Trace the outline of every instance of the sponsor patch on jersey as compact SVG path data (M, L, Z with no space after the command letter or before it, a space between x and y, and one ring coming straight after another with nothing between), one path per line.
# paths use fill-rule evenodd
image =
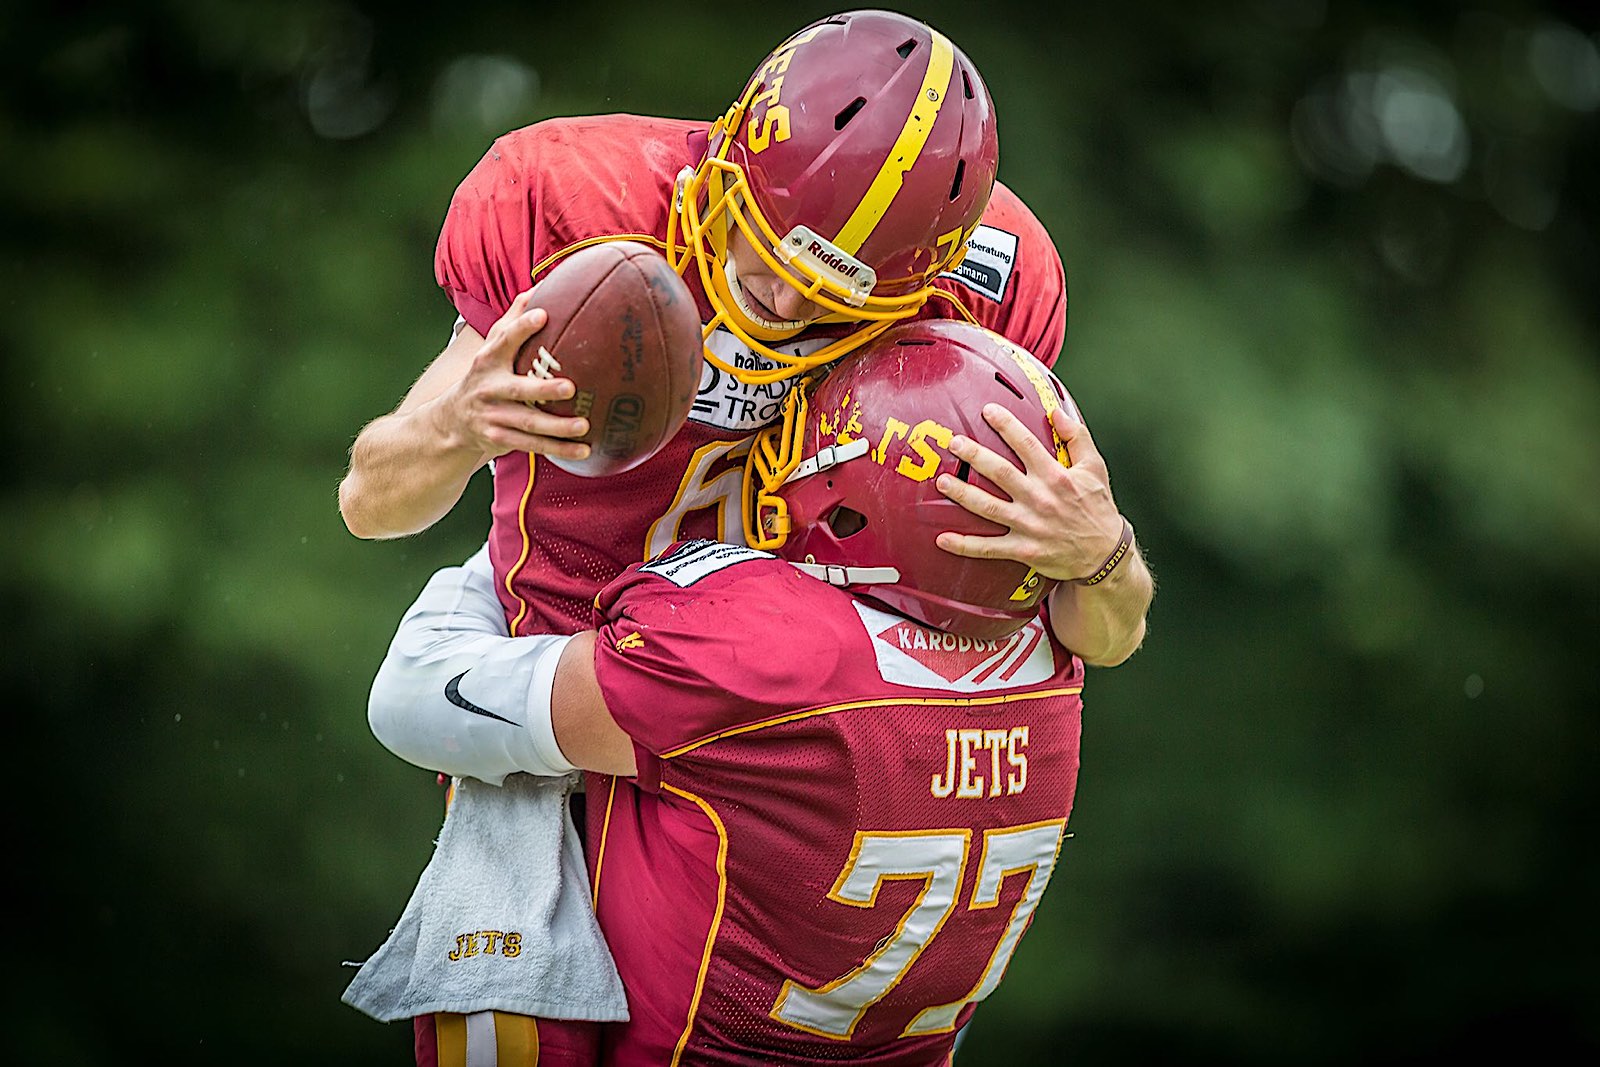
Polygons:
M1015 634L1002 639L984 640L959 637L933 629L900 616L880 611L857 601L854 606L872 639L881 678L903 686L964 692L981 692L1010 689L1049 680L1055 672L1053 653L1041 619L1036 617Z
M643 566L639 570L659 576L680 587L687 587L709 575L744 561L755 559L773 559L772 554L737 545L707 540L696 540L685 543L675 550Z
M689 417L692 421L736 432L752 432L776 421L781 413L782 404L798 378L758 385L744 383L708 362L703 363L701 380ZM776 362L753 352L740 340L724 328L718 328L707 341L707 347L725 364L742 369L765 370L779 366ZM773 345L776 350L799 356L806 355L829 343L828 338L813 338Z
M955 280L996 302L1002 301L1015 265L1019 239L1017 235L988 225L980 225L967 242L967 254L953 271L944 272L941 276Z

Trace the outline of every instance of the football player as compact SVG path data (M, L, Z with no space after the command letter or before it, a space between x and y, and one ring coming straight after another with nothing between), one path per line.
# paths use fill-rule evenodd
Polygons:
M994 106L976 67L946 36L916 20L884 11L857 11L820 20L785 40L760 64L728 111L713 124L625 115L553 119L501 136L455 191L436 247L436 276L460 315L453 338L393 412L368 424L357 437L338 496L347 527L360 537L399 537L427 527L453 507L476 469L492 463L494 492L490 547L497 588L513 633L569 633L586 625L594 592L626 567L686 537L744 541L739 491L752 433L776 419L798 373L837 358L906 317L964 319L987 326L1050 364L1064 341L1066 294L1062 264L1048 236L1028 208L997 179L998 145ZM707 360L690 420L668 445L640 467L600 481L567 473L539 456L581 457L584 420L551 416L536 404L572 395L571 381L516 376L513 355L484 341L493 323L513 309L537 324L543 313L515 302L530 284L576 249L618 237L653 243L684 273L701 307ZM959 556L1005 555L1058 578L1105 554L1121 537L1121 521L1105 487L1071 483L1056 472L1023 472L1023 484L1004 505L1002 536L944 538L941 547ZM1060 593L1051 615L1058 635L1091 663L1118 663L1141 641L1149 585L1127 580L1086 593ZM997 518L1001 502L956 486L952 499Z
M768 54L726 113L711 125L623 114L551 120L500 137L456 190L438 240L435 274L459 313L453 338L394 410L361 430L340 493L341 513L358 537L397 537L425 528L451 509L479 466L493 466L494 498L488 555L505 621L513 635L573 633L587 626L593 595L626 568L685 538L767 544L766 516L744 519L746 466L757 466L751 435L782 416L798 379L907 319L975 322L1051 364L1064 340L1065 274L1050 239L1026 206L997 180L998 146L993 104L975 67L946 37L921 22L885 11L840 14L806 27ZM707 361L691 419L665 448L634 470L602 480L577 478L538 457L580 457L583 420L552 417L535 405L572 394L570 381L523 378L511 372L517 345L543 322L525 291L566 254L617 237L654 243L685 276L701 308ZM950 446L967 468L996 471L990 490L945 473L928 484L954 502L937 542L945 566L958 569L964 560L1012 560L1049 604L1048 625L1085 663L1118 664L1140 645L1152 584L1085 430L1063 427L1087 459L1068 470L1055 462L1027 462L1030 436L1003 407L995 409L992 441L1026 460L1021 467L965 437ZM1133 557L1094 587L1050 582L1090 573L1116 550ZM995 520L974 533L950 517L959 511Z
M593 604L592 627L569 637L509 638L485 555L435 574L405 621L372 689L371 726L384 745L420 766L496 781L508 774L590 771L589 858L597 915L629 997L630 1021L604 1026L518 1019L536 1046L562 1047L566 1027L597 1035L603 1064L864 1062L913 1066L948 1062L958 1030L999 983L1057 865L1077 780L1083 662L1051 634L1046 587L1023 563L953 558L936 545L944 531L984 526L937 491L939 477L999 487L1008 476L999 449L1016 449L1030 464L1081 465L1096 462L1068 393L1034 356L980 326L950 322L894 325L789 405L785 422L763 432L749 492L772 552L705 540L682 541L608 585ZM480 685L472 700L493 717L470 713L441 696L450 678L481 656L505 682ZM1137 558L1128 537L1099 566L1076 577L1081 589L1103 583ZM1002 436L991 425L1003 410L1022 432ZM960 458L962 440L984 446L972 464Z

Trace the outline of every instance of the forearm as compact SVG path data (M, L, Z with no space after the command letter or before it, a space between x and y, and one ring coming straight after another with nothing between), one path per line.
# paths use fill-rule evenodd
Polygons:
M581 460L589 456L589 445L579 439L590 431L587 418L551 414L540 405L573 397L574 387L570 379L517 373L514 366L521 347L546 323L545 311L528 307L530 289L517 297L487 339L460 321L448 345L415 382L397 410L370 423L358 436L352 451L350 468L338 491L341 513L350 532L361 538L392 538L426 529L454 507L474 473L494 457L519 452Z
M1092 586L1063 581L1051 591L1048 604L1051 627L1057 638L1089 665L1108 667L1122 663L1140 647L1146 632L1146 616L1154 594L1154 578L1136 546L1104 580Z
M405 614L374 681L369 699L368 722L376 738L395 755L421 767L499 784L508 773L561 774L572 768L555 741L549 708L553 679L568 637L545 635L509 638L484 551L462 566L436 572Z
M339 487L339 509L349 531L357 537L372 539L402 537L426 529L446 514L459 500L474 473L489 460L482 451L440 429L430 404L380 417L361 430L352 449L350 467Z

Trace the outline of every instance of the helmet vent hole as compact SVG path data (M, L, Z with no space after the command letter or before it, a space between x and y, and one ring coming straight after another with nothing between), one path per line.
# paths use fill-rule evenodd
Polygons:
M1024 395L1015 384L997 372L994 379L1019 399L1025 399Z
M958 160L957 166L949 198L952 203L958 198L962 187L964 174L965 160Z
M970 467L970 463L964 460L959 462L955 475L958 480L965 482L969 481Z
M895 49L902 59L909 57L916 47L916 39L908 39Z
M829 515L827 523L834 536L841 540L849 538L864 529L867 524L866 518L862 513L841 505L835 508Z
M836 131L843 129L865 105L866 101L864 97L858 97L836 114L835 123Z
M975 94L970 75L967 71L963 70L962 75L965 99L971 100L975 98Z
M931 346L935 343L933 340L925 338L903 338L895 340L898 347L912 347Z

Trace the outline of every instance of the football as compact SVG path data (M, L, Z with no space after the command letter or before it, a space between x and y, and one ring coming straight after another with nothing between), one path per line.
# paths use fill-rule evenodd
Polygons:
M599 243L572 253L535 284L528 307L543 307L549 320L519 351L514 367L518 373L570 378L576 390L572 399L540 405L553 414L589 418L590 430L582 439L592 447L587 460L544 457L563 470L585 477L609 476L631 469L646 461L671 439L688 415L700 381L703 358L701 320L691 291L660 253L640 242L620 240Z

